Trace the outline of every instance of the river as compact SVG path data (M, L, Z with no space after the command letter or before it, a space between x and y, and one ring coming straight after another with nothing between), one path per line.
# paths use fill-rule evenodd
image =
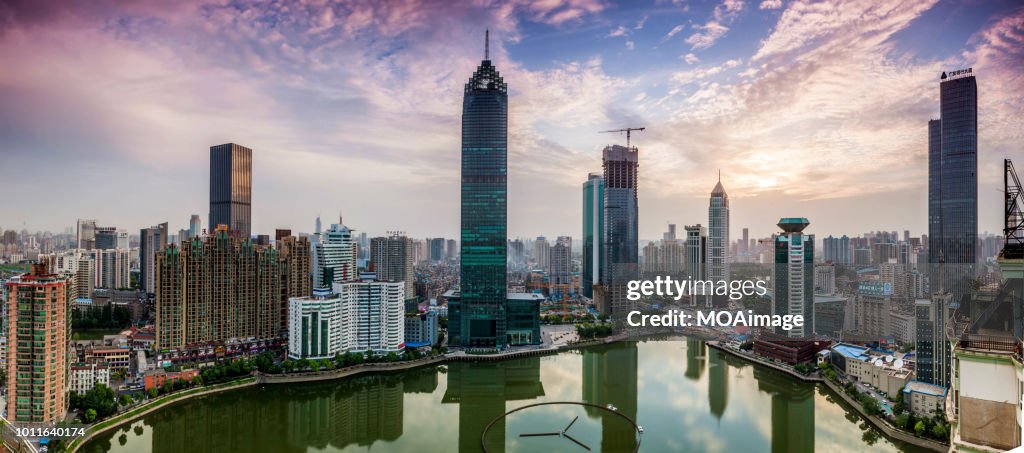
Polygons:
M292 452L333 451L432 452L481 452L481 435L492 420L498 419L487 432L488 452L587 452L581 444L595 451L667 452L674 451L744 452L865 451L915 451L912 446L895 445L868 425L826 388L806 383L706 347L703 341L682 338L620 343L547 356L497 362L455 363L401 372L328 382L258 386L201 397L170 406L95 439L83 447L83 452L188 452L199 451ZM555 404L532 407L502 417L504 412L537 402L590 402L600 407ZM642 434L620 413L643 427ZM619 414L603 409L610 403Z

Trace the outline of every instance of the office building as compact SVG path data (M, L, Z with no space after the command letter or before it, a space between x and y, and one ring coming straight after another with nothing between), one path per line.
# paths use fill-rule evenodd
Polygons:
M127 231L118 230L114 227L98 227L95 231L95 248L99 250L122 249L129 249L129 239Z
M123 289L130 288L131 284L130 277L130 251L126 249L98 249L95 253L95 276L94 285L96 288L117 289Z
M17 276L5 283L6 291L7 373L6 400L7 408L6 419L13 423L55 423L63 421L69 405L67 388L69 367L70 316L68 312L71 301L70 282L63 277L51 273L45 264L35 264L28 274Z
M773 235L774 250L773 283L773 298L772 315L802 315L805 322L802 326L794 326L790 331L776 330L777 334L797 338L810 336L810 326L806 321L812 319L814 284L813 280L814 268L814 236L802 232L810 224L806 218L782 218L777 225L783 232Z
M458 245L456 239L448 239L446 242L446 249L447 259L453 262L458 259Z
M446 240L443 238L433 238L429 240L429 246L430 250L429 254L431 263L439 263L445 260L447 256L445 250Z
M437 342L439 337L439 316L437 312L431 311L423 313L407 314L405 317L405 341L407 347L420 347L431 346Z
M551 246L545 236L540 236L535 239L534 243L532 256L534 263L533 269L547 272L549 268L549 258Z
M211 231L218 230L220 225L226 225L231 234L244 238L249 238L251 234L252 159L252 150L234 143L210 146L210 199L208 227Z
M627 298L627 283L638 278L639 271L638 204L638 148L613 145L604 148L603 152L604 184L604 250L601 267L601 284L600 297L594 297L598 310L607 315L621 315L629 311L635 304Z
M832 263L825 262L827 263L815 265L815 272L814 276L815 288L815 294L829 295L834 294L836 289L835 276L835 265Z
M591 173L583 184L583 234L581 294L588 298L594 298L593 287L600 282L600 269L603 246L604 187L603 175L598 173Z
M188 237L189 239L199 237L203 234L201 226L201 220L200 215L196 214L192 214L190 218L189 224Z
M729 207L729 201L728 196L719 179L710 195L708 234L707 259L707 278L717 285L724 281L727 285L730 280L730 249L729 230L730 226Z
M464 87L462 118L461 161L461 203L460 272L461 300L458 306L449 305L449 331L451 344L467 347L500 348L509 343L506 337L507 223L508 87L485 51L485 57Z
M977 85L972 69L942 73L939 86L940 118L928 122L928 225L929 277L931 293L941 287L952 295L952 303L959 305L970 290L970 281L975 275L978 211L977 144L978 132L977 109ZM941 275L939 271L939 263L944 263Z
M860 333L875 341L879 341L892 335L891 323L892 299L892 286L888 283L877 281L862 281L858 283L857 300L858 328Z

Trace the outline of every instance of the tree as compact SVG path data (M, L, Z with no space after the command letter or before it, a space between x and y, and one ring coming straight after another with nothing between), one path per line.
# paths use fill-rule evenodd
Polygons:
M925 423L921 420L918 420L915 426L914 425L914 430L917 436L921 436L925 433L926 429Z
M906 429L908 424L909 419L909 415L904 413L900 413L900 414L896 416L894 422L895 426L902 429Z
M948 439L949 435L949 431L948 426L943 423L936 423L933 427L931 431L933 437L944 440Z
M85 411L84 415L84 419L85 423L91 423L96 419L97 415L97 413L95 409L90 408Z
M151 399L155 399L158 395L158 388L154 387L147 390L147 396Z
M131 404L132 402L132 397L127 394L123 394L119 399L119 404L122 406L127 406Z

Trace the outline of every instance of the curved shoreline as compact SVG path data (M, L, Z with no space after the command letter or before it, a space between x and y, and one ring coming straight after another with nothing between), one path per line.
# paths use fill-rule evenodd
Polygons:
M707 341L708 347L724 352L753 364L767 367L785 373L790 376L806 382L823 384L857 412L867 422L882 433L887 439L901 442L937 452L945 452L949 450L949 445L930 439L921 438L896 429L877 416L868 415L860 404L855 401L833 382L816 376L803 376L791 370L772 364L760 361L721 346L717 342Z
M72 440L65 451L69 453L74 453L99 435L119 428L124 425L135 421L158 410L177 403L187 401L197 397L253 386L257 384L257 380L252 376L200 389L195 389L189 394L187 390L182 393L170 394L158 399L142 405L110 419L104 420L90 427L88 435Z

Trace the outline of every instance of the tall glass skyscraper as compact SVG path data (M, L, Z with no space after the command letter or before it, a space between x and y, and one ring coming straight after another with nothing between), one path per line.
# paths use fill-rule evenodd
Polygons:
M625 314L634 304L626 298L628 282L637 278L639 272L638 217L637 185L638 179L638 151L636 147L629 148L617 145L610 145L603 150L604 184L604 230L603 241L605 245L601 266L601 294L596 299L599 310L607 315Z
M499 348L506 345L507 187L507 136L508 102L507 87L485 50L485 57L465 86L462 120L461 180L461 254L460 264L461 298L459 304L449 308L449 334L454 344L466 347Z
M969 279L974 277L977 241L977 83L971 69L942 74L940 84L940 119L928 122L929 141L929 242L930 292L947 291L953 296L953 304L959 304L969 290ZM941 280L938 264L944 262Z
M729 256L730 241L729 237L729 201L728 196L719 180L710 195L707 258L708 278L714 282L724 281L728 283L730 279Z
M596 173L591 173L583 184L583 275L581 285L581 291L584 296L590 298L594 298L593 289L594 285L599 284L600 267L603 245L604 193L603 175Z
M210 201L208 229L215 231L218 225L227 225L234 236L245 238L251 237L252 150L233 143L229 143L210 147Z

